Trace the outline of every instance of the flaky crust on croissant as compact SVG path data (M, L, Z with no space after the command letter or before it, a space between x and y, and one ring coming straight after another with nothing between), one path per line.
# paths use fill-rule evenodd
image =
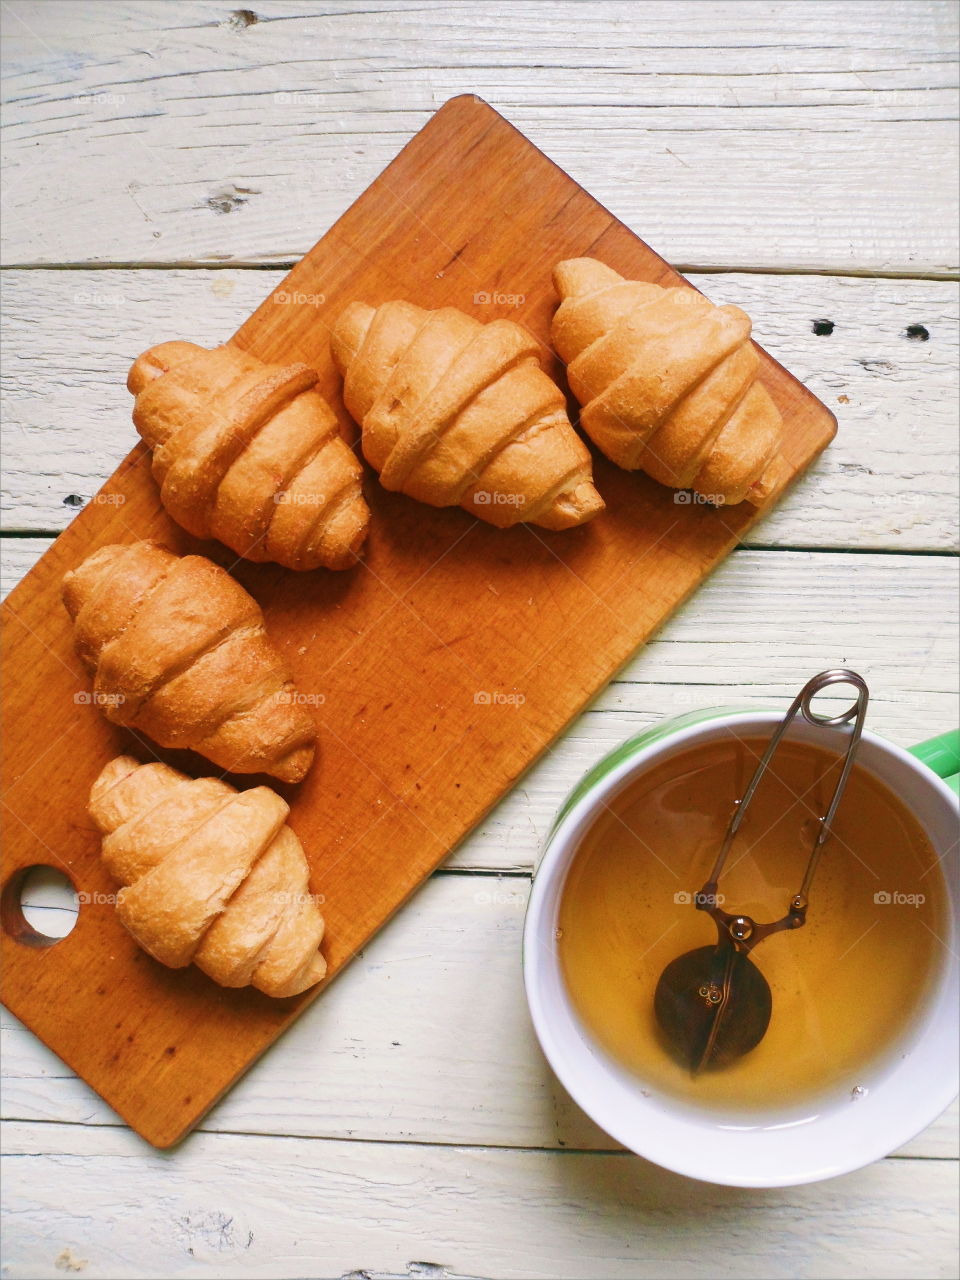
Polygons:
M560 262L554 272L554 283L562 301L552 324L552 342L566 363L570 387L582 407L580 422L584 431L613 462L628 470L642 470L660 483L680 489L692 489L718 503L763 502L787 477L788 468L778 452L782 437L782 417L765 389L757 380L759 356L750 341L751 319L735 306L716 306L696 291L627 280L607 266L589 257Z
M145 442L154 451L152 467L165 506L174 519L196 537L218 539L242 557L256 561L273 561L293 569L346 568L354 564L366 537L370 514L360 491L361 466L341 436L337 419L315 387L318 375L305 365L267 365L231 345L209 350L188 342L170 341L148 349L133 363L126 384L136 400L132 419Z
M129 545L109 545L96 551L63 578L63 600L74 622L77 652L94 676L94 699L111 721L143 732L164 747L193 749L222 767L240 773L265 772L290 783L303 778L313 759L316 727L302 705L284 663L265 633L262 611L250 595L223 569L201 556L180 557L146 540Z
M344 401L361 428L364 455L379 473L383 486L437 507L457 505L499 528L527 521L555 531L581 524L603 509L603 502L593 485L590 455L570 425L562 393L538 365L538 342L516 323L501 319L484 325L452 307L430 312L400 300L373 308L361 302L351 303L339 317L332 336L333 355L345 378Z
M176 969L194 963L223 987L253 986L273 997L294 996L324 978L327 963L318 951L325 923L309 887L309 870L301 842L285 822L289 806L268 787L262 786L240 793L220 779L193 779L161 763L141 764L131 757L117 757L108 763L92 786L88 812L103 835L102 856L107 870L123 887L117 898L117 915L138 943L161 963Z

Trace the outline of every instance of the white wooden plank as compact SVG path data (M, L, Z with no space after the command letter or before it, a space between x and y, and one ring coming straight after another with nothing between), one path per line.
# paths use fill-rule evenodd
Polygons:
M805 677L825 667L846 663L861 671L872 687L869 727L906 746L955 726L960 716L956 659L958 637L956 561L942 557L743 551L735 553L631 662L453 854L448 865L461 869L530 870L556 811L571 788L594 763L625 739L661 718L698 707L726 705L785 706ZM4 586L9 589L43 551L45 539L0 539Z
M830 1183L764 1193L712 1187L665 1173L629 1155L534 1152L196 1135L174 1155L145 1153L141 1143L124 1131L19 1124L6 1126L6 1197L10 1222L5 1274L13 1278L46 1277L82 1264L84 1276L255 1277L268 1278L496 1277L500 1280L644 1280L648 1277L949 1277L954 1267L956 1166L929 1161L889 1160Z
M500 3L336 3L318 12L267 0L257 6L258 21L245 26L219 4L36 4L13 0L7 22L6 262L274 261L301 256L443 100L466 91L485 97L660 252L678 264L942 273L956 266L955 6L911 0L805 4L558 2L549 6Z
M605 1150L617 1147L570 1099L543 1061L529 1023L520 976L521 933L530 882L528 876L442 875L433 877L324 994L206 1118L201 1127L210 1131L480 1145ZM90 1124L119 1124L115 1114L5 1010L0 1019L0 1043L4 1065L3 1118ZM956 1106L904 1148L913 1156L949 1157L958 1155Z
M832 446L773 514L750 534L747 544L912 549L951 548L957 544L957 284L943 282L724 273L690 276L714 300L738 303L753 316L757 338L837 413L841 430ZM4 272L0 285L5 321L3 522L6 529L57 530L67 525L75 509L64 500L92 496L135 441L125 380L130 361L146 346L176 335L211 344L224 340L281 280L280 271L225 270ZM832 320L833 332L819 337L812 329L815 320ZM928 338L906 336L910 326L921 326Z

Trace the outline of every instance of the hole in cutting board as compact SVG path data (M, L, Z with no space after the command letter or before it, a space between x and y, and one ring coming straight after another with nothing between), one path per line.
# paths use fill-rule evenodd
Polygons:
M54 867L40 864L24 868L15 873L4 887L0 899L0 915L4 931L22 944L35 947L46 947L54 945L70 934L77 923L79 907L75 888L68 876Z

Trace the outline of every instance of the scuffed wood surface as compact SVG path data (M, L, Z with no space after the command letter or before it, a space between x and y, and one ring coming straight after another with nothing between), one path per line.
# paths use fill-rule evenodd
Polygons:
M770 516L748 535L746 544L911 550L952 548L957 545L958 347L958 286L952 282L739 274L691 275L692 281L716 301L737 303L753 316L755 337L834 411L840 423L837 438ZM6 320L3 369L5 462L1 495L4 526L12 530L56 531L66 526L76 511L75 498L90 499L136 440L125 379L132 358L152 343L179 336L210 345L224 340L283 278L278 271L5 271L0 296ZM821 319L833 322L833 333L817 336L812 326ZM928 337L908 337L911 326L921 326Z
M134 1275L382 1280L385 1275L426 1278L485 1277L501 1280L655 1280L661 1276L771 1277L924 1277L948 1275L955 1246L956 1165L922 1160L888 1160L827 1184L765 1192L713 1187L680 1178L627 1155L524 1151L196 1134L174 1154L150 1153L128 1131L29 1124L7 1125L8 1209L22 1228L7 1248L7 1265L18 1277L48 1277L85 1262L84 1274L121 1279Z
M956 269L955 5L904 1L679 4L562 1L540 4L334 0L313 13L308 6L261 0L250 23L220 3L38 4L13 0L5 7L8 125L5 263L287 261L302 255L445 99L466 91L486 98L663 256L678 265L802 268L920 274Z

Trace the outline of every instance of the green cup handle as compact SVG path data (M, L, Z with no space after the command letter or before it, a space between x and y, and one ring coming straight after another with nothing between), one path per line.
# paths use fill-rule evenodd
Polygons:
M910 753L926 765L951 788L960 795L960 729L950 731L909 748Z

